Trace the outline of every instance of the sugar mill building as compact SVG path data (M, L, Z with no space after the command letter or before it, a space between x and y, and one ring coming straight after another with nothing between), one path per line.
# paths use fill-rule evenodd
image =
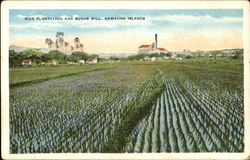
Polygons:
M143 54L158 53L168 53L168 51L164 48L158 48L157 35L156 33L155 35L155 42L154 42L150 45L146 45L144 44L140 46L139 45L139 49L138 54Z

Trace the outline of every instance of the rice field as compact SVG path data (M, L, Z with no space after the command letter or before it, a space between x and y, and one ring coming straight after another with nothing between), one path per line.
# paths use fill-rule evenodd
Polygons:
M20 67L14 68L10 68L10 86L16 86L28 84L37 82L41 82L47 80L57 78L74 75L76 74L94 71L109 69L116 67L117 67L118 63L114 64L102 63L93 65L89 64L86 64L82 65L78 64L74 65L60 64L56 65L44 66Z
M243 151L244 145L243 139L244 135L243 116L243 105L240 103L241 99L235 99L229 96L223 96L210 94L190 83L181 84L171 79L164 78L165 86L165 90L157 100L155 104L152 107L152 112L139 123L132 132L129 139L129 142L123 150L127 152L234 152Z
M200 64L201 60L192 60L183 60L182 62L172 61L140 62L122 62L118 65L110 64L104 70L93 70L68 76L53 78L39 82L30 83L26 85L14 86L10 88L10 153L113 153L136 152L140 153L165 152L244 152L244 121L243 88L243 61L222 61L217 64L215 60L203 65ZM22 74L26 74L24 68ZM15 77L14 71L11 76Z

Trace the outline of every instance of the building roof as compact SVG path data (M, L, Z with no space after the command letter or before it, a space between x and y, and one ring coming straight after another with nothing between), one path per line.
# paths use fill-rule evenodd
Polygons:
M166 51L166 49L164 48L156 48L159 49L161 51Z
M97 59L98 58L88 58L87 61L93 61Z
M138 48L147 48L151 46L152 45L142 45Z
M25 59L21 60L21 63L28 63L32 61L31 59Z

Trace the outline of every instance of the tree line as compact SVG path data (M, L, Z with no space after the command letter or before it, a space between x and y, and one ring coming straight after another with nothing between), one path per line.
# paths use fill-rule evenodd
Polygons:
M101 56L95 54L89 55L86 53L82 51L75 51L68 55L60 51L56 50L52 50L47 53L42 53L41 51L34 49L28 49L20 52L16 52L12 50L9 51L9 65L13 67L13 66L17 66L20 65L20 61L24 59L31 59L33 64L41 64L42 62L47 63L53 60L58 62L60 64L65 64L68 62L77 62L80 60L85 60L85 61L89 58L97 58L99 62L100 61L104 59L100 57Z
M138 59L142 59L146 57L166 57L164 56L169 57L173 56L172 55L172 53L168 53L162 52L161 53L157 53L145 54L140 54L132 55L127 57L128 60Z

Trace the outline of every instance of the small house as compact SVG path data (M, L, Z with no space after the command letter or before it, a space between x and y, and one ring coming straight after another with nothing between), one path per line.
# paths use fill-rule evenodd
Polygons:
M142 60L147 61L155 61L156 59L156 57L144 57L144 59Z
M23 61L22 59L20 63L24 66L27 65L31 65L32 64L32 60L30 59L23 59Z
M97 63L97 58L88 58L86 62L88 64L93 64Z
M151 56L150 61L155 61L156 59L156 57L152 57Z
M55 60L53 60L50 62L54 65L60 64L59 63L59 62Z
M175 58L175 60L182 60L184 58L180 57L176 57L178 58Z
M81 64L85 64L85 60L79 60L78 63Z
M168 56L163 56L163 59L170 59L170 57Z

